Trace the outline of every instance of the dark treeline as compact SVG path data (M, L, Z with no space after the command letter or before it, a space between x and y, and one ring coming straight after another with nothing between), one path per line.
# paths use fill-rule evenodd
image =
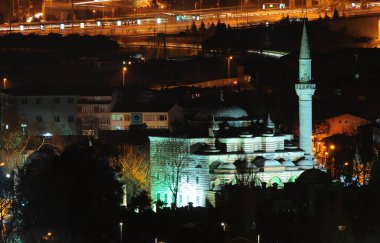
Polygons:
M86 55L92 54L96 54L118 50L118 46L116 42L111 40L105 36L84 36L74 35L62 36L58 34L50 34L46 36L36 35L32 34L28 35L14 34L9 35L0 36L0 46L2 51L11 50L23 49L48 50L52 50L62 52L75 53L79 55L87 54Z

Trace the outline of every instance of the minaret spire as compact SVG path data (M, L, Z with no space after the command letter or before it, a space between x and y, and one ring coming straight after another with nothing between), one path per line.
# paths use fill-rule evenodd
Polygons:
M311 80L311 59L309 43L308 38L306 24L306 20L303 25L302 37L301 42L299 57L299 81L302 82L310 82Z
M312 97L315 91L315 84L312 83L311 72L311 57L306 26L306 22L304 22L299 56L299 82L295 86L296 92L299 97L299 144L300 148L304 150L306 155L311 155L312 151Z

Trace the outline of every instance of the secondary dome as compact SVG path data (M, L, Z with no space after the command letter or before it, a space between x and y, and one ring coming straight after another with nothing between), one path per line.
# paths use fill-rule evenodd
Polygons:
M307 158L307 157L305 158L300 160L296 163L299 168L302 169L309 169L313 168L314 164L314 162L311 158Z
M236 170L236 168L234 164L230 163L221 163L217 168L217 169L222 170Z
M194 117L194 120L199 121L210 121L214 118L215 120L236 119L248 117L248 113L243 109L237 106L230 105L226 105L222 103L222 104L207 106L202 108L198 111Z
M266 159L264 160L260 160L256 162L256 165L259 167L280 167L282 166L280 162L276 160L270 159Z
M312 168L313 169L309 169L303 172L296 181L297 183L310 184L327 184L331 182L331 180L328 175L324 172L318 169Z

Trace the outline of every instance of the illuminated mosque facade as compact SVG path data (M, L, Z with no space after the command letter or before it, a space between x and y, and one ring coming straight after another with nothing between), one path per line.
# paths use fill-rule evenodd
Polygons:
M315 90L315 86L312 82L311 75L311 60L306 27L304 23L299 59L299 82L294 86L299 99L299 125L300 129L299 146L295 146L292 142L294 138L292 134L280 134L269 114L266 121L252 119L245 110L239 107L225 104L222 94L219 104L202 108L189 123L190 134L186 137L179 138L150 136L151 190L152 201L161 200L169 205L175 201L174 192L177 192L176 206L186 206L190 202L195 206L213 205L215 201L215 194L223 189L223 185L227 183L236 183L236 169L234 162L238 160L245 161L253 176L253 182L257 186L265 186L270 187L274 185L281 189L285 183L293 182L306 170L313 168L315 164L311 156L312 116L312 96ZM173 159L171 163L165 163L165 161ZM180 167L173 169L173 165Z

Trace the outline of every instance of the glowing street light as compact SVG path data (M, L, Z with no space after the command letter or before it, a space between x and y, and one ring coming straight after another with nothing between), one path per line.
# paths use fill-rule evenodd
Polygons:
M123 67L122 71L122 75L123 87L125 86L125 76L127 71L127 67Z
M162 23L162 19L161 18L157 18L156 22L158 23L156 24L161 24Z
M223 231L225 231L226 227L225 223L223 221L221 224L222 228L223 226Z
M330 145L330 149L333 150L335 149L335 145L331 144L333 145Z
M60 25L60 29L62 32L65 28L65 26L62 22Z
M227 59L227 67L228 65L227 70L228 78L230 78L230 63L233 59L233 56L228 56Z
M4 90L7 89L7 80L8 82L7 78L3 78L2 82L3 80L3 88Z
M80 24L80 28L82 29L86 26L85 25L82 21Z
M123 222L121 222L119 223L120 229L120 242L122 242L123 236Z

